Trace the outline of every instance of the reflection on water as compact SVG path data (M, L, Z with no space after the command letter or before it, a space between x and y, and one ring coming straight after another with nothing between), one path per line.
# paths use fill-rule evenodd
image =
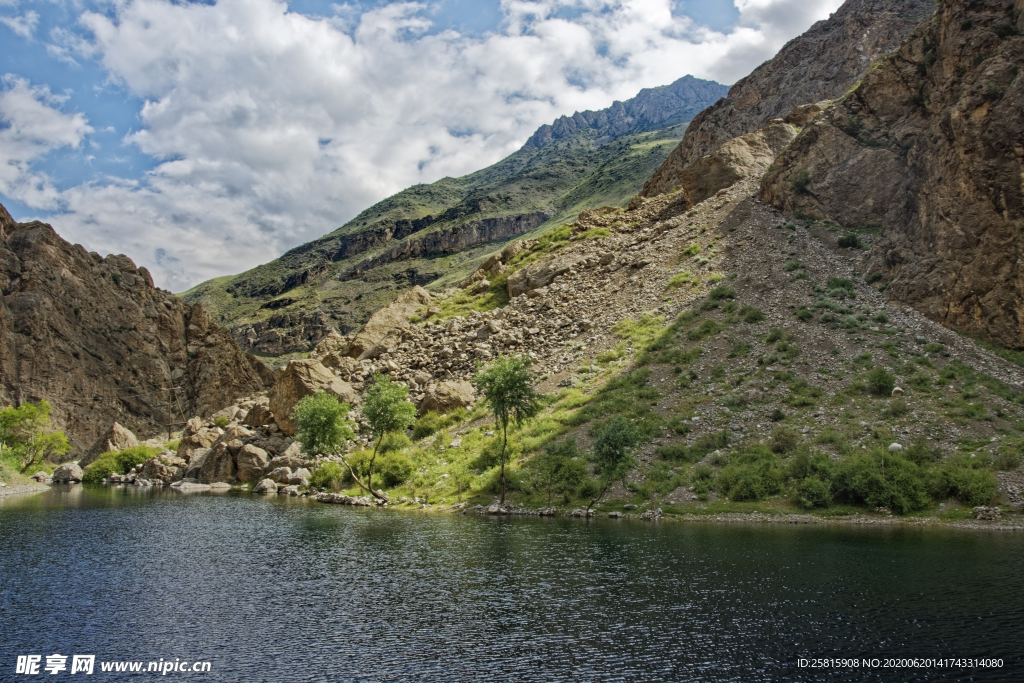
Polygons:
M173 492L74 486L33 497L0 501L0 681L13 680L17 654L86 653L108 660L176 658L213 662L205 681L486 680L643 680L773 681L784 680L1023 680L1019 640L1024 617L1024 536L925 530L659 524L609 520L505 519L348 509L291 498L265 499L238 493L181 495ZM1000 671L931 670L814 672L796 667L798 657L886 657L1002 657L1007 667Z

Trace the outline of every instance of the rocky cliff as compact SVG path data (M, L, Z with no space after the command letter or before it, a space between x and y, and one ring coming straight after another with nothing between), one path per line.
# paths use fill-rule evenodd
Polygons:
M199 305L188 306L172 294L154 287L150 274L123 255L102 256L61 239L49 225L38 222L19 224L0 206L0 405L45 399L53 405L55 422L70 437L75 453L81 453L115 421L142 435L156 432L167 422L167 387L172 387L172 421L217 411L237 397L260 391L272 384L272 373L259 361L242 351Z
M680 186L679 174L684 167L715 150L727 141L763 128L771 119L782 117L799 105L837 98L854 86L877 58L897 48L916 26L933 12L935 6L933 0L848 0L832 17L816 24L803 34L786 44L774 58L764 63L730 89L728 96L694 117L682 140L644 187L642 194L649 197L670 191Z
M765 180L761 197L778 207L836 221L843 226L881 230L868 258L868 272L887 281L887 295L916 307L934 320L1004 346L1024 348L1024 277L1020 265L1024 219L1024 77L1019 76L1024 59L1024 2L1008 0L944 0L940 12L864 78L863 83L802 132Z

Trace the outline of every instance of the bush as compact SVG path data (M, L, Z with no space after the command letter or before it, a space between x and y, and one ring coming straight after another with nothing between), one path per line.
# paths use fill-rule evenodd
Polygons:
M776 457L764 446L756 446L734 455L733 463L725 467L719 474L716 481L716 486L719 492L735 501L759 501L779 492L782 488L783 474Z
M338 492L342 487L350 478L350 474L337 462L327 462L320 465L312 474L310 478L310 485L319 489L330 489Z
M794 430L784 427L775 427L770 434L769 446L771 451L778 454L788 453L795 450L800 443L801 437L799 433Z
M700 245L696 243L692 243L682 250L682 256L686 258L697 255L701 250Z
M744 322L752 324L758 323L764 320L765 314L761 310L749 305L745 305L740 308L739 313Z
M854 248L858 249L862 248L862 244L857 235L853 234L848 234L838 238L837 243L838 247L843 248Z
M120 451L109 451L102 454L86 468L83 477L83 483L100 483L102 479L106 478L113 474L126 474L134 467L140 465L160 452L161 448L142 446L137 446Z
M995 476L988 468L987 459L959 456L948 458L933 469L930 489L932 494L937 499L953 497L965 505L974 507L988 504L998 493L998 485Z
M722 326L713 320L705 320L697 327L690 330L687 334L687 338L691 341L698 341L718 333L722 330Z
M831 481L821 479L817 476L809 476L798 483L794 491L793 502L804 509L825 508L832 504L833 498Z
M804 194L808 193L808 187L811 181L810 173L806 170L801 170L790 178L790 185L793 191L798 194Z
M439 431L457 424L463 421L466 417L467 412L465 408L460 407L453 411L444 415L440 415L435 411L430 411L418 419L414 424L412 438L417 441L428 436L430 436Z
M413 465L409 457L393 452L386 452L383 456L379 457L375 467L380 482L384 488L392 488L400 485L409 479L413 470Z
M835 483L836 492L851 502L862 503L872 507L884 507L898 514L904 514L924 508L928 502L926 480L923 472L917 465L895 453L878 450L847 457L840 462Z
M222 429L227 427L230 421L228 417L224 416L219 416L213 419L213 424Z
M896 377L881 367L876 367L867 374L867 388L868 392L876 396L890 396L896 384Z

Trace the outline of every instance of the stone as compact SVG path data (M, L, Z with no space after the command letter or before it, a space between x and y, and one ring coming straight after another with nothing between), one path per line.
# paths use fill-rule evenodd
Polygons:
M306 468L301 468L292 471L288 481L289 485L297 485L304 488L309 486L309 480L311 476L311 472Z
M292 473L291 467L278 467L267 474L267 477L277 483L288 484Z
M659 519L664 515L661 508L656 509L648 510L641 514L640 518L644 520L653 521Z
M291 416L294 406L303 398L319 391L325 391L334 395L341 401L354 405L359 402L359 397L350 384L338 378L318 361L312 359L292 360L280 370L270 394L269 409L273 413L275 422L283 433L290 436L294 434L297 426Z
M178 457L174 451L164 450L156 456L145 461L142 466L141 475L148 480L165 484L172 483L183 478L187 464L184 459Z
M897 386L893 390L891 394L894 397L902 396L905 392L902 388Z
M282 495L299 496L299 485L289 485L279 488L278 493Z
M461 407L470 407L475 403L476 399L475 389L470 382L463 380L445 381L429 384L424 391L425 396L419 406L419 414L422 415L430 411L435 411L440 414L445 414Z
M214 427L208 428L204 427L193 433L184 437L180 440L177 452L177 456L189 464L194 458L196 451L211 448L216 441L221 438L222 433L220 429Z
M311 352L309 357L322 362L329 356L337 354L344 354L347 350L348 342L346 338L333 330L319 341Z
M476 294L481 294L487 291L490 287L490 283L487 279L483 279L474 284L471 290L471 293Z
M994 521L1001 519L1001 512L999 507L980 506L973 508L973 513L977 520Z
M269 456L266 450L257 447L251 444L244 444L236 456L237 478L243 482L254 482L261 478L270 460Z
M102 453L110 451L120 451L130 448L139 446L139 442L135 434L118 423L114 421L110 428L103 433L92 445L79 461L79 465L84 469L98 458Z
M900 443L894 442L888 446L888 452L899 452L905 449Z
M237 468L234 461L234 457L228 447L227 442L219 441L208 449L196 449L185 471L185 478L194 478L200 483L208 484L221 481L236 481Z
M260 480L253 489L253 493L266 494L277 494L277 484L271 478L265 478Z
M430 294L419 285L401 295L390 304L374 313L349 345L348 352L349 357L357 358L381 341L390 330L403 325L407 325L418 309L425 305L430 303Z
M510 298L514 298L529 291L539 289L549 285L559 276L581 266L586 259L578 254L568 253L570 254L559 254L552 258L521 268L508 277L506 285Z
M60 466L55 469L52 476L53 483L63 483L82 482L83 471L77 462L72 462Z
M256 403L245 415L243 422L246 426L255 427L265 426L274 422L274 418L273 414L270 410L268 403Z

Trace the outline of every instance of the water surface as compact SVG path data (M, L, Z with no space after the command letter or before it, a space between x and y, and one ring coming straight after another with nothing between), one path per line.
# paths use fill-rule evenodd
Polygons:
M887 528L688 524L483 517L353 509L292 498L269 499L242 494L199 495L76 486L29 498L0 501L0 680L363 681L1003 681L1024 680L1024 534ZM14 674L17 654L95 654L98 661L179 659L211 661L209 674L58 675L23 676ZM1002 657L1003 669L834 669L822 672L798 667L799 658Z

